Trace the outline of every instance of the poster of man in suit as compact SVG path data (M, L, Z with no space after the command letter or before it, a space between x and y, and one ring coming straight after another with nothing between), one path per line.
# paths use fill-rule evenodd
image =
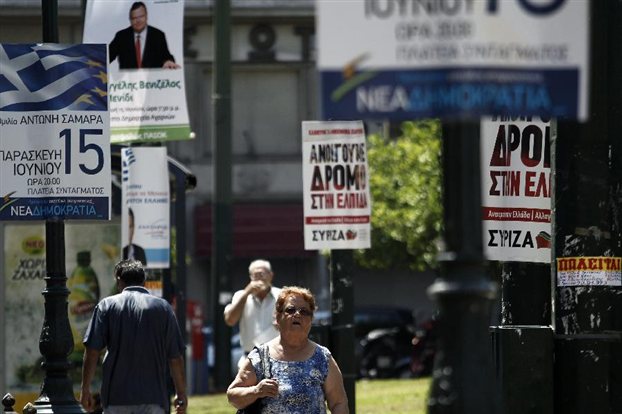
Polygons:
M118 58L119 68L123 69L160 68L171 69L180 69L180 65L176 63L174 57L169 50L165 33L161 30L148 24L148 12L146 4L141 1L133 2L129 11L130 26L117 32L108 46L110 63Z
M123 259L130 258L141 261L146 269L157 269L168 268L170 264L170 193L166 147L128 147L121 150L122 172L122 192L121 249Z
M109 66L107 91L110 115L111 143L156 142L191 139L193 135L190 128L185 91L183 41L184 0L114 0L86 0L83 43L107 44Z

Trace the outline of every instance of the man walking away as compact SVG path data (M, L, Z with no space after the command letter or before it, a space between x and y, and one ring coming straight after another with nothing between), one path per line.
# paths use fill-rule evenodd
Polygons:
M86 411L90 410L93 401L90 388L100 352L106 348L103 364L101 398L104 414L165 414L169 406L166 375L168 366L175 388L175 406L177 414L186 412L187 400L183 358L185 346L173 309L164 299L153 296L144 288L145 274L141 263L136 260L123 260L116 265L114 273L120 293L101 300L95 308L83 341L85 346L80 400Z

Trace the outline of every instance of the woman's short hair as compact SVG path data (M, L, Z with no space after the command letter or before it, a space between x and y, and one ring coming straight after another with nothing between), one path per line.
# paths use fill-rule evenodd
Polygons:
M142 263L140 261L132 259L126 259L128 260L123 260L117 263L114 270L114 275L128 285L142 285L145 280L145 274Z
M310 306L310 310L315 313L316 307L316 302L314 296L309 289L297 286L287 286L282 288L280 293L276 301L275 309L277 313L282 313L286 299L290 296L301 296Z

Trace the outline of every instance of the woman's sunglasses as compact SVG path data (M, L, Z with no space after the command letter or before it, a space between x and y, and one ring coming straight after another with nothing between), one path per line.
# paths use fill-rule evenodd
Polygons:
M287 314L288 315L293 315L298 312L301 316L308 317L312 316L313 312L305 308L287 307L283 309L283 312Z

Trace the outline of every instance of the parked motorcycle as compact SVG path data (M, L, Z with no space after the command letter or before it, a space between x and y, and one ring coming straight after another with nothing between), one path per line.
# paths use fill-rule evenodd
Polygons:
M416 330L409 326L378 329L370 331L358 344L359 366L359 377L366 378L413 378L431 375L436 351L436 329L437 323L436 319L432 318L419 325Z
M359 343L359 351L360 359L358 364L360 377L369 378L406 378L411 377L411 363L413 352L412 338L414 334L410 327L397 327L393 328L376 329L369 332Z

